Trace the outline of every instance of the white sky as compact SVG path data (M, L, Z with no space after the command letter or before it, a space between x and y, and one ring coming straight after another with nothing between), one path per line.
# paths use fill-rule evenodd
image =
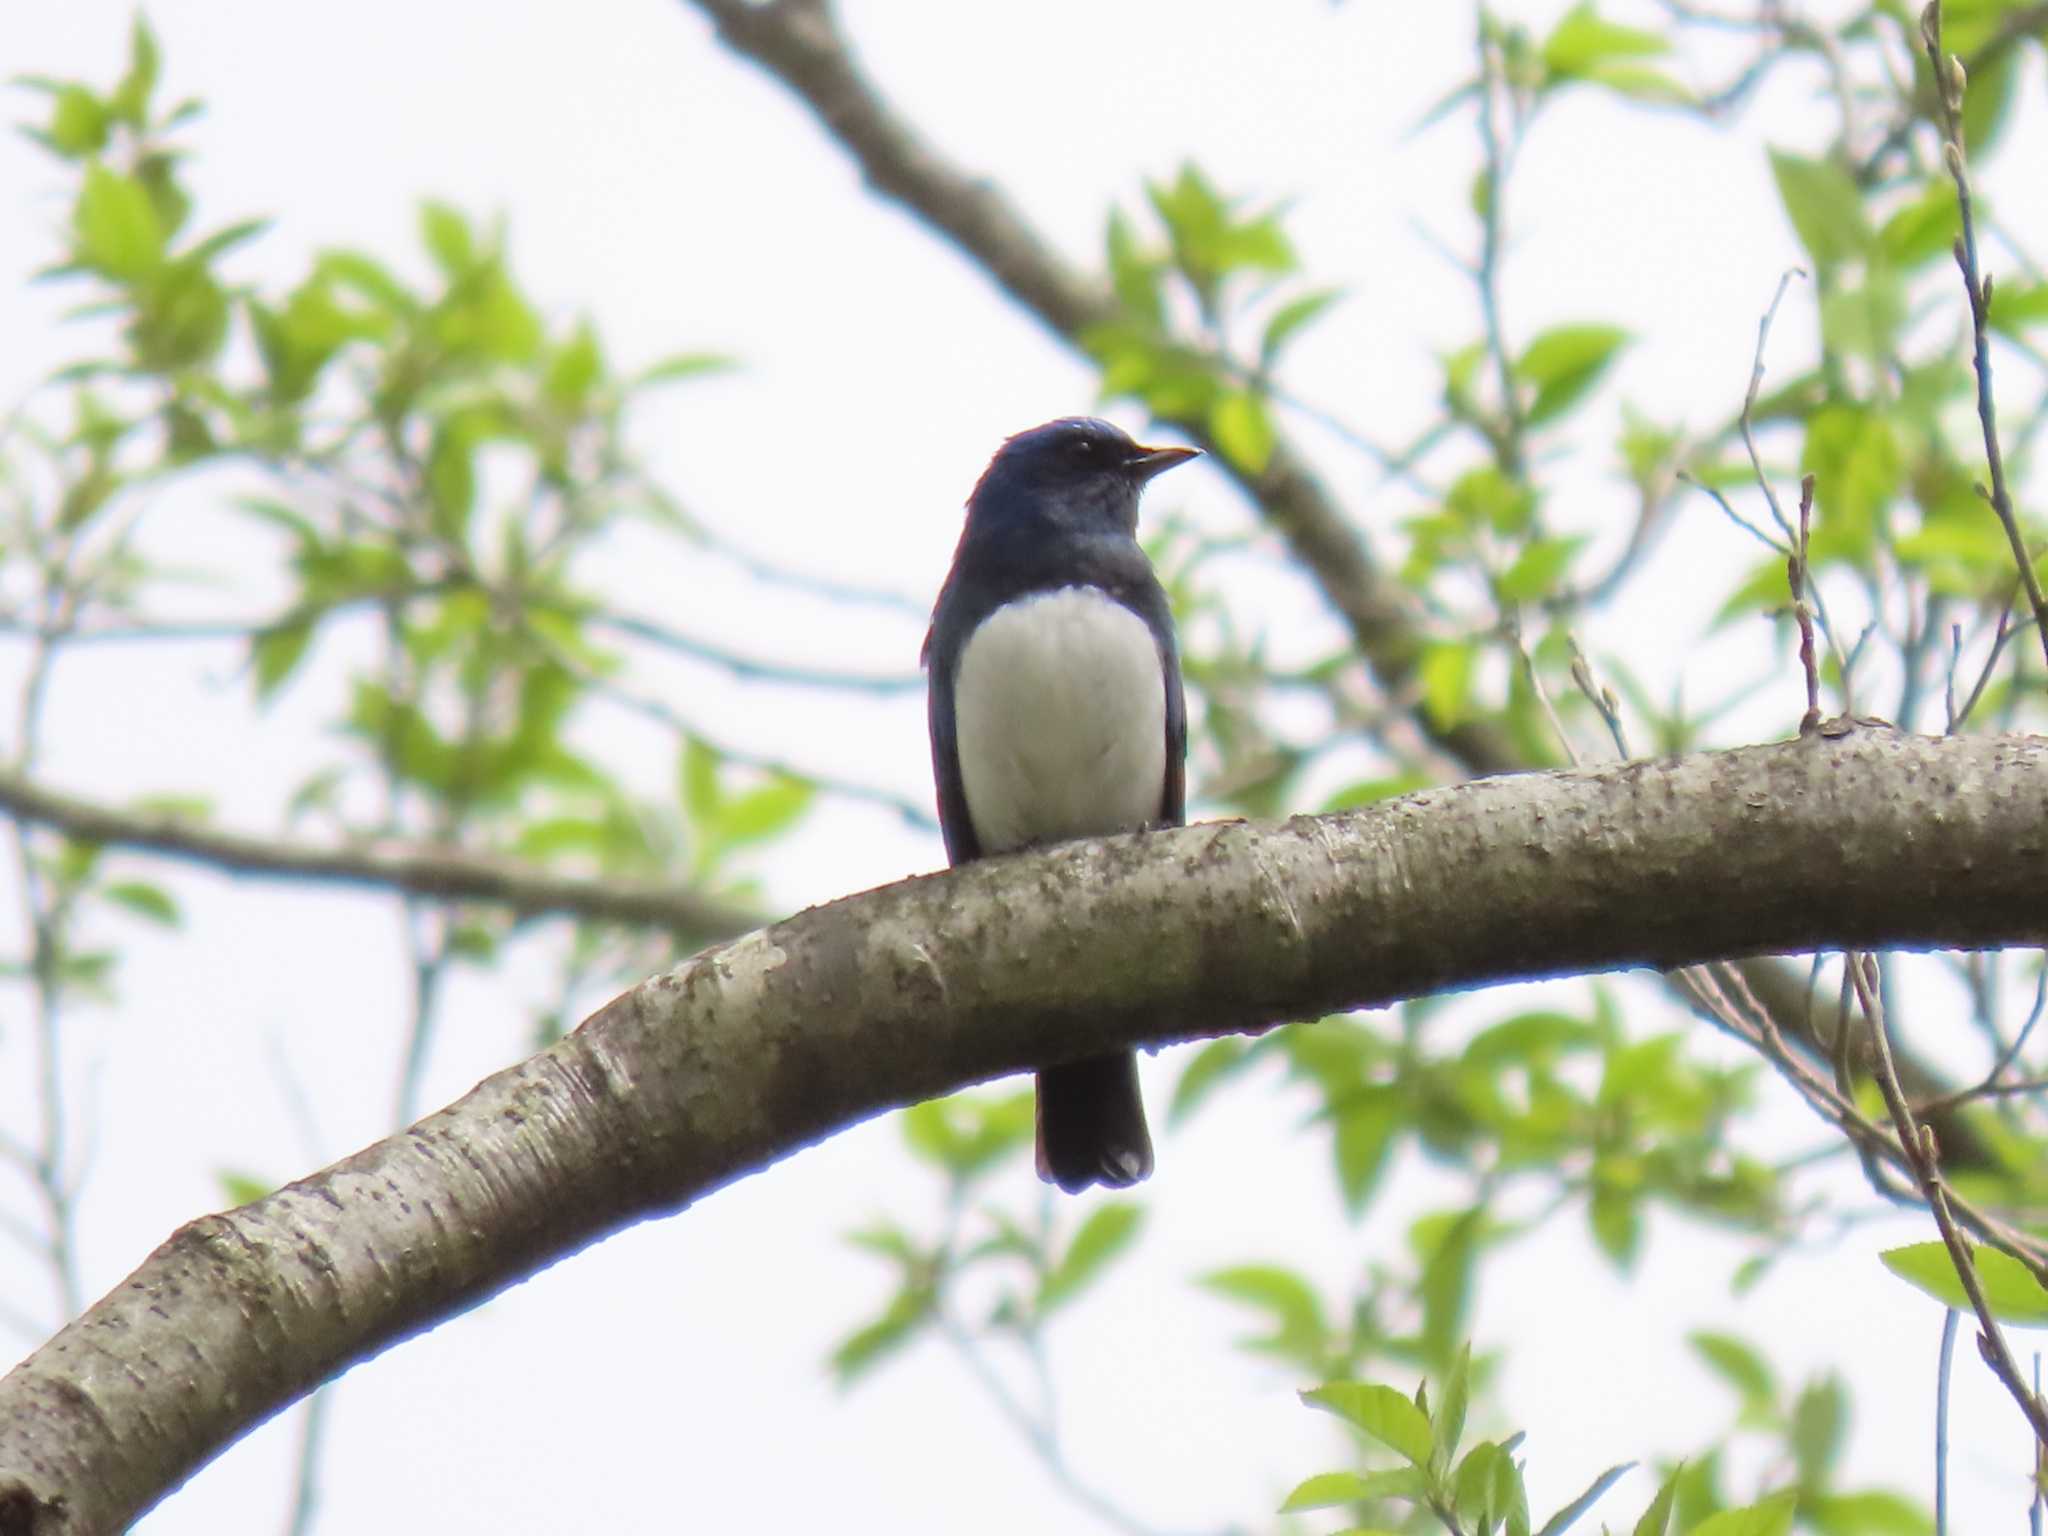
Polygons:
M625 365L684 349L732 352L744 371L669 394L642 422L648 458L699 514L769 556L928 602L951 552L962 497L1001 435L1092 404L1091 376L918 225L870 203L845 160L778 89L720 52L694 12L672 0L571 7L521 0L366 1L346 11L241 0L165 0L153 10L173 92L210 103L190 138L202 226L265 211L278 223L234 268L268 284L292 279L318 247L355 243L418 272L413 209L423 195L509 216L515 267L556 319L589 312ZM842 1399L820 1370L832 1341L879 1302L883 1275L839 1237L877 1212L927 1221L931 1181L903 1165L892 1127L868 1125L668 1220L620 1236L348 1376L334 1408L321 1528L525 1531L840 1527L922 1533L1089 1530L944 1352L924 1346ZM1467 5L1047 3L1024 7L853 4L848 25L880 83L955 156L996 176L1070 255L1093 260L1105 210L1192 156L1223 189L1293 199L1290 226L1312 274L1350 290L1339 320L1300 344L1294 387L1392 443L1433 413L1434 355L1474 332L1469 294L1420 231L1469 249L1470 120L1407 131L1467 65L1473 16ZM184 931L134 938L117 1015L79 1020L77 1082L97 1128L84 1238L89 1291L103 1292L181 1221L219 1203L216 1168L287 1179L384 1133L403 1007L396 920L383 903L178 874ZM1227 1348L1242 1319L1191 1291L1186 1277L1223 1263L1279 1258L1330 1285L1398 1248L1407 1220L1450 1186L1413 1156L1364 1228L1343 1222L1298 1103L1246 1092L1163 1144L1146 1248L1059 1332L1055 1347L1075 1468L1161 1530L1261 1524L1298 1478L1342 1463L1328 1426L1293 1401L1299 1383ZM1878 1275L1867 1254L1917 1231L1893 1221L1786 1264L1739 1302L1725 1284L1742 1248L1659 1220L1637 1281L1622 1286L1572 1229L1521 1247L1491 1271L1474 1319L1481 1341L1511 1344L1505 1401L1526 1442L1539 1520L1612 1460L1693 1450L1733 1414L1679 1337L1698 1326L1765 1339L1786 1382L1832 1367L1859 1384L1847 1475L1929 1494L1935 1310ZM1505 308L1518 338L1566 319L1616 318L1638 333L1609 393L1704 429L1740 399L1761 308L1796 252L1753 130L1621 112L1585 96L1545 114L1512 185ZM46 776L97 795L203 788L234 826L264 827L319 753L337 667L313 671L251 728L236 654L224 648L153 659L103 649L59 672ZM624 604L783 658L901 670L915 664L916 622L790 599L699 564L669 572L622 543L613 572ZM715 676L679 672L669 686L727 739L922 798L929 790L920 702L746 696ZM1716 696L1762 643L1682 654L1748 550L1712 513L1688 506L1628 602L1590 637L1696 697ZM61 179L27 144L0 139L0 398L12 402L80 345L52 323L70 296L17 281L53 252ZM833 807L762 869L775 900L795 906L937 865L939 845L880 811ZM278 1526L295 1414L239 1444L141 1527L154 1536ZM0 8L0 70L111 80L125 55L126 3ZM543 968L457 985L425 1098L445 1103L518 1049ZM1960 1350L1959 1530L2022 1507L2025 1433ZM1335 633L1285 579L1246 583L1244 622L1295 653ZM1562 474L1561 520L1618 539L1628 506L1602 448ZM247 570L238 524L188 496L159 546L215 571ZM673 765L645 730L594 717L578 745L656 793ZM1355 458L1327 455L1332 481L1376 538L1415 507ZM1154 494L1214 527L1242 526L1246 514L1213 471L1193 469ZM26 1113L26 1017L0 1002L0 1114ZM316 1094L320 1147L305 1147L279 1091L278 1055ZM1810 77L1795 69L1766 101L1777 137L1797 143ZM1790 366L1811 348L1810 311L1790 302L1772 348ZM1626 1529L1649 1494L1638 1474L1599 1510ZM0 1298L44 1307L38 1273L0 1271ZM1818 1143L1821 1130L1779 1103L1787 1147ZM216 614L242 593L198 589L190 610ZM1147 1068L1162 1109L1172 1060Z

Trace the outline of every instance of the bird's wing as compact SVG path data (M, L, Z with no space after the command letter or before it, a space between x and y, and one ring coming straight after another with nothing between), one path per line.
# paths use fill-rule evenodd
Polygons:
M958 755L953 675L958 659L959 639L941 630L948 628L943 617L936 619L923 649L927 672L929 730L938 815L949 863L955 865L975 859L982 855L969 813Z
M1179 826L1186 822L1185 765L1187 746L1187 726L1183 685L1176 645L1169 627L1162 657L1165 688L1165 721L1166 751L1161 820L1164 825Z

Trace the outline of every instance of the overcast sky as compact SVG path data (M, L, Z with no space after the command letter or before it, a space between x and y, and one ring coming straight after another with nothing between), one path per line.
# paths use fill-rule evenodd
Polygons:
M733 354L740 371L666 395L640 424L643 450L680 497L734 540L779 560L930 603L972 481L1003 434L1094 405L1091 375L917 224L870 201L842 156L777 88L721 52L694 11L671 0L446 0L314 8L244 0L171 0L154 8L171 94L209 103L189 137L203 226L263 212L277 221L233 269L259 283L289 282L320 247L358 244L423 275L414 209L429 194L508 221L514 263L554 319L589 313L624 365L699 348ZM834 1339L879 1303L885 1277L840 1235L880 1211L928 1221L933 1192L882 1123L843 1136L671 1219L634 1229L348 1376L336 1399L321 1532L847 1528L929 1535L1089 1530L950 1357L925 1346L842 1397L821 1370ZM1192 157L1225 189L1284 199L1308 269L1349 292L1338 320L1300 345L1295 388L1391 443L1434 413L1434 356L1473 334L1470 294L1432 242L1471 248L1469 119L1411 130L1470 63L1469 5L1047 3L849 6L849 27L879 82L955 156L997 178L1070 256L1094 260L1106 210ZM284 1180L384 1134L404 1006L397 923L386 903L178 875L184 930L135 939L118 1014L79 1021L75 1076L96 1132L84 1238L89 1291L103 1292L184 1219L220 1205L219 1168ZM1297 1479L1339 1463L1338 1441L1292 1395L1303 1384L1226 1348L1241 1321L1185 1283L1216 1264L1279 1257L1341 1288L1451 1186L1413 1155L1362 1227L1343 1221L1301 1103L1247 1092L1161 1146L1147 1249L1059 1332L1055 1349L1076 1469L1161 1531L1261 1522ZM1733 1405L1682 1347L1685 1328L1728 1328L1769 1342L1785 1381L1834 1367L1861 1383L1847 1476L1929 1494L1934 1309L1877 1275L1868 1254L1918 1231L1895 1221L1783 1264L1742 1301L1727 1290L1741 1247L1657 1220L1641 1273L1625 1287L1572 1230L1520 1247L1491 1273L1475 1317L1481 1340L1511 1344L1505 1402L1523 1427L1539 1519L1614 1459L1692 1450L1727 1424ZM1705 428L1740 401L1761 309L1796 252L1753 127L1626 113L1591 95L1546 114L1512 184L1505 310L1521 338L1564 319L1614 318L1637 333L1608 398ZM147 659L98 651L59 672L45 776L81 792L206 789L231 825L265 828L317 754L339 660L308 676L252 727L233 649ZM622 603L783 659L913 668L917 619L794 599L700 562L667 570L628 544L611 561ZM754 695L694 673L673 682L732 741L920 798L929 794L921 701ZM1750 551L1706 508L1692 507L1595 640L1708 697L1765 639L1692 660L1684 649ZM0 398L11 403L80 346L55 320L72 295L19 282L55 251L63 180L27 143L0 139ZM878 809L832 805L760 871L777 905L816 901L941 864L937 839ZM153 1536L279 1527L295 1413L239 1444L141 1527ZM125 56L126 4L74 0L0 8L0 66L111 81ZM458 985L425 1098L445 1103L518 1050L543 967ZM2024 1429L1964 1359L1959 1508L2008 1521L2023 1500ZM1289 577L1245 575L1241 619L1283 654L1311 654L1336 633ZM1558 468L1566 524L1618 540L1630 500L1599 455ZM157 536L188 562L234 575L252 563L202 489ZM594 718L577 745L657 793L673 765L644 729ZM1415 509L1310 430L1338 491L1378 531ZM1248 514L1209 469L1163 481L1153 503L1228 529ZM28 1113L20 999L0 1002L0 1113ZM1780 142L1819 128L1796 70L1763 102ZM1789 368L1811 348L1811 314L1794 299L1773 342ZM1650 1491L1638 1474L1600 1512L1626 1529ZM42 1307L41 1276L0 1268L0 1297ZM315 1090L312 1146L280 1085L287 1074ZM1787 1148L1818 1144L1822 1129L1776 1102ZM1635 988L1644 1027L1681 1027ZM2040 141L2039 76L2029 75L2029 143ZM190 611L219 612L222 589L195 588ZM1157 1106L1177 1063L1146 1066ZM2048 162L2015 144L2007 168Z

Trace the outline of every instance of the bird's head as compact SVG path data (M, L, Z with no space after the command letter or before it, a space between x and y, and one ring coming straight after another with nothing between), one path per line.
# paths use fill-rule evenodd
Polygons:
M1147 480L1198 455L1198 450L1178 446L1154 448L1140 445L1115 425L1094 417L1062 418L1011 436L993 458L969 501L970 520L1046 519L1079 531L1115 526L1126 533L1135 533L1139 494Z

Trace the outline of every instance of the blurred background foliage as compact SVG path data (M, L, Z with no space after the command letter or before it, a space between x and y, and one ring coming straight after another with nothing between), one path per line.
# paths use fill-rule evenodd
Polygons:
M1446 253L1471 279L1470 337L1441 355L1435 416L1411 441L1382 445L1287 384L1290 345L1345 318L1352 274L1306 270L1279 204L1184 165L1108 213L1102 258L1111 312L1073 338L1099 370L1101 397L1206 443L1285 538L1300 426L1335 434L1406 508L1371 578L1401 595L1368 647L1356 633L1308 664L1276 665L1214 571L1242 543L1170 517L1150 538L1185 625L1199 814L1267 816L1355 807L1465 774L1702 748L1797 725L1797 616L1785 572L1799 475L1815 480L1808 571L1827 708L1931 731L2039 729L2042 671L2009 540L1983 499L1970 309L1951 253L1962 231L1918 15L1892 0L1806 23L1775 4L1715 10L1664 0L1658 26L1622 25L1583 3L1542 32L1482 9L1469 71L1430 116L1471 130L1470 223ZM73 648L233 636L244 648L249 731L326 645L348 658L322 766L299 786L280 836L344 848L398 843L461 849L601 881L633 877L758 910L757 859L800 840L846 796L878 798L920 824L928 808L834 778L833 763L764 761L729 749L691 701L648 685L649 658L681 653L747 678L896 693L918 679L786 666L707 643L665 617L618 610L589 558L628 521L687 547L714 538L636 460L631 423L643 399L729 365L698 351L624 373L591 323L552 324L522 285L500 226L441 201L418 212L430 281L407 281L387 253L330 248L287 286L241 281L234 261L262 220L199 228L180 130L200 108L172 98L148 23L138 20L126 69L112 85L35 77L33 134L70 190L63 248L38 280L65 285L92 350L9 416L0 443L0 627L27 659L5 754L11 783L34 780L53 669ZM1270 1253L1195 1278L1248 1322L1243 1342L1348 1428L1344 1464L1305 1478L1281 1513L1233 1512L1218 1528L1562 1531L1598 1498L1531 1514L1514 1436L1487 1405L1502 1349L1473 1314L1476 1279L1494 1257L1549 1223L1580 1223L1618 1271L1639 1263L1655 1209L1745 1236L1736 1287L1859 1216L1814 1169L1855 1160L1848 1141L1796 1157L1752 1134L1764 1063L1703 1046L1699 1030L1589 982L1573 1006L1530 1006L1512 991L1303 1023L1186 1052L1164 1119L1197 1124L1220 1096L1285 1090L1353 1223L1371 1211L1394 1153L1420 1146L1459 1190L1333 1295ZM1775 69L1821 60L1833 134L1771 151L1771 173L1806 260L1783 302L1817 307L1818 351L1772 357L1753 399L1704 432L1621 408L1615 434L1593 439L1611 362L1636 339L1595 314L1520 336L1498 295L1516 157L1571 92L1605 92L1644 112L1725 118ZM878 1215L850 1235L891 1277L829 1361L852 1384L913 1338L945 1340L1076 1500L1112 1528L1146 1527L1064 1462L1045 1336L1146 1238L1144 1195L1085 1203L998 1198L989 1179L1029 1147L1030 1095L996 1088L905 1111L904 1143L943 1192L938 1226ZM120 997L121 918L176 925L174 868L44 824L9 802L26 910L7 939L7 986L28 1003L46 1117L3 1143L27 1196L4 1238L47 1262L58 1309L81 1303L74 1228L82 1174L57 1098L66 1009ZM1933 1513L1895 1491L1838 1483L1849 1405L1834 1377L1787 1384L1744 1338L1698 1332L1690 1342L1731 1394L1726 1435L1667 1458L1635 1532L1925 1532ZM2005 461L2029 552L2043 528L2028 506L2048 396L2048 278L1999 217L2039 176L2001 161L2004 128L2045 22L2021 0L1948 4L1945 46L1966 65L1963 130L1997 282L1988 315ZM1941 997L1994 1065L1953 1109L1973 1142L1955 1182L2024 1229L2042 1220L2044 1126L2027 1034L2042 1009L2039 956L1884 957L1885 986ZM1762 547L1715 623L1769 622L1779 642L1761 667L1700 702L1587 637L1680 504L1708 499ZM415 1005L393 1113L411 1119L451 969L495 965L547 924L486 904L404 894ZM154 488L218 473L268 574L216 622L164 618L165 600L221 574L144 552ZM530 1040L553 1039L591 985L625 986L722 933L574 916ZM599 704L635 711L673 737L673 792L650 800L577 747L580 722ZM1597 457L1633 489L1634 524L1619 541L1551 494L1565 455ZM1710 93L1671 67L1701 28L1750 37L1751 63ZM172 827L204 825L233 779L178 787L131 809ZM1840 962L1818 959L1799 989L1849 1017ZM234 1172L224 1195L248 1199L269 1181Z

